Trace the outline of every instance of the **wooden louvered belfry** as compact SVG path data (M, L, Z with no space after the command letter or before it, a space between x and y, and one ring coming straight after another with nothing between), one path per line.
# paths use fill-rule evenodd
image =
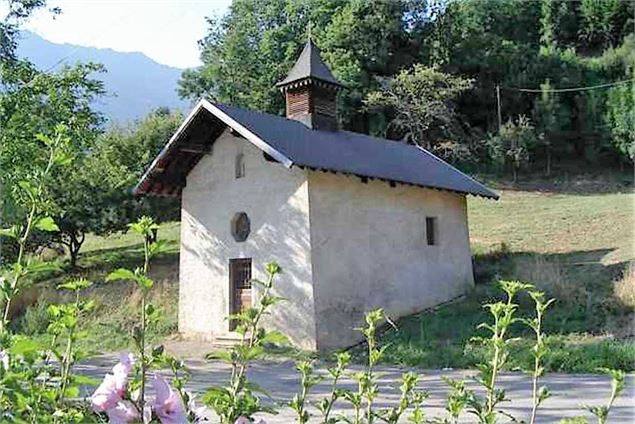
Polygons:
M342 84L334 77L329 69L322 60L319 50L310 39L297 61L285 79L277 84L286 97L286 104L287 118L300 121L312 129L333 131L337 130L337 92L342 88Z

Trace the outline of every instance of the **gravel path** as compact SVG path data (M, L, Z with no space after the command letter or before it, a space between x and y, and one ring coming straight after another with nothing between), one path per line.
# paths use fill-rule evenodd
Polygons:
M610 393L610 379L603 375L571 374L548 374L542 381L552 392L552 397L546 400L540 410L538 422L545 423L558 422L561 418L583 415L589 418L589 422L595 422L591 415L580 409L581 404L597 405L604 404ZM256 362L250 369L249 378L267 390L275 402L281 403L288 402L298 389L299 381L293 361L280 361L278 362ZM427 417L444 417L444 400L448 391L440 376L458 378L473 375L475 371L443 370L415 370L421 375L419 387L429 392L430 396L425 403ZM504 403L504 410L519 419L528 419L531 402L531 383L529 377L520 373L506 373L501 376L500 383L507 391L508 396L513 401ZM204 392L209 385L219 385L228 381L229 367L221 362L187 358L186 362L192 371L192 379L189 384L189 388L196 393ZM626 390L616 402L612 410L609 423L635 423L635 375L628 375ZM400 376L406 369L388 366L380 366L377 370L380 375L380 396L377 403L380 408L393 405L398 398L399 393L395 388ZM77 367L77 371L89 375L100 377L112 367L117 359L113 354L94 358L88 362ZM291 410L284 408L278 415L264 417L268 424L294 423L294 416ZM316 386L312 392L311 400L315 401L325 396L329 389L327 382ZM355 388L357 384L349 378L342 381L345 387ZM338 412L346 412L347 405L341 403L337 405ZM324 366L316 366L318 373L324 374ZM473 418L465 417L465 423L475 422ZM316 418L309 422L319 422ZM359 366L352 369L359 370Z

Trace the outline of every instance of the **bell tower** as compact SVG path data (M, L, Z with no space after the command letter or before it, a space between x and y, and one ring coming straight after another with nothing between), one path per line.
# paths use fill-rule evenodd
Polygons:
M298 120L310 128L317 130L337 131L337 93L343 86L333 75L320 56L320 51L310 39L293 67L285 79L276 84L285 95L286 103L286 116L290 119Z

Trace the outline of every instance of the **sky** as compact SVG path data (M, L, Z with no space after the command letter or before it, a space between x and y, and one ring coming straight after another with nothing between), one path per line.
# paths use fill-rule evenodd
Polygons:
M45 9L38 10L23 27L52 42L111 49L123 52L141 52L159 63L180 68L194 67L200 65L197 41L205 35L207 30L206 16L222 15L229 7L231 0L49 0L46 8L59 7L63 12L55 17ZM0 13L3 6L0 1Z

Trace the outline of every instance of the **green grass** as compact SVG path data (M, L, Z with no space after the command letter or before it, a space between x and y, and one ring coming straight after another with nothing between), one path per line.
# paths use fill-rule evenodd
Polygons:
M496 248L504 242L512 252L564 254L574 260L600 260L604 265L633 259L633 238L635 234L633 223L633 215L635 196L631 193L587 194L561 194L507 190L500 192L501 197L499 201L494 201L470 197L468 203L470 230L473 249L476 253L483 253Z
M118 282L105 284L99 283L88 291L84 296L95 300L97 306L91 314L83 318L80 324L80 329L85 336L78 341L78 348L89 355L129 349L133 346L131 336L133 328L139 321L139 310L140 292L132 284ZM178 293L176 284L172 282L158 281L149 296L149 302L158 307L161 312L161 319L155 324L150 326L147 334L148 340L152 343L159 342L167 336L176 332L177 328L176 322ZM73 301L69 297L48 289L42 296L44 300L28 308L26 313L15 323L25 333L34 337L42 342L47 343L51 338L45 333L48 324L46 306L47 302L54 302L63 303Z
M558 299L546 319L545 328L549 334L548 343L552 350L547 362L548 370L571 372L594 372L599 367L613 367L633 371L635 362L635 346L632 341L633 306L615 296L613 286L634 254L632 241L635 237L632 220L635 197L632 193L571 191L549 192L502 190L499 202L469 197L469 220L477 285L463 300L436 310L404 318L397 322L398 331L389 330L381 336L381 342L389 345L384 362L430 368L448 367L459 368L472 367L484 358L484 352L469 340L477 333L476 326L488 318L480 305L500 296L494 284L499 278L531 281ZM111 270L121 266L134 267L142 263L142 246L138 238L130 234L118 234L107 237L88 237L80 258L80 274L97 282L90 295L96 297L98 307L82 326L87 335L82 345L92 352L116 350L130 346L129 334L137 320L138 296L131 285L103 283L104 276ZM178 253L179 223L169 223L161 226L159 237L168 241L168 250L152 264L152 274L158 285L151 299L162 311L163 317L151 333L151 338L157 341L175 333L178 298ZM32 305L20 324L34 334L41 334L45 328L44 312L46 300L59 300L59 295L51 288L69 273L45 281L41 305ZM529 333L517 326L514 333L521 338L514 349L509 368L521 368L529 365L530 359L525 348L530 344ZM531 314L532 304L524 298L519 311L523 314ZM283 351L272 355L297 355Z
M139 308L140 298L138 289L131 283L118 282L112 283L105 282L106 275L112 270L122 267L134 268L143 265L143 246L138 235L126 233L111 235L107 237L88 236L85 245L82 250L77 270L69 270L50 276L44 281L37 282L35 287L25 291L22 301L26 303L34 302L17 320L16 325L24 332L46 342L47 313L46 308L48 303L69 301L68 297L53 288L65 279L80 276L85 277L94 282L93 287L83 295L96 301L96 307L92 313L84 318L80 326L85 335L79 344L80 348L91 354L125 349L132 347L131 331L139 321ZM153 261L150 268L150 274L156 284L148 300L161 311L161 320L149 328L148 337L151 342L157 342L177 332L178 292L178 249L179 223L165 223L159 230L159 237L168 241L166 250ZM32 293L36 292L39 300L35 303ZM60 266L64 266L62 259L58 259Z

